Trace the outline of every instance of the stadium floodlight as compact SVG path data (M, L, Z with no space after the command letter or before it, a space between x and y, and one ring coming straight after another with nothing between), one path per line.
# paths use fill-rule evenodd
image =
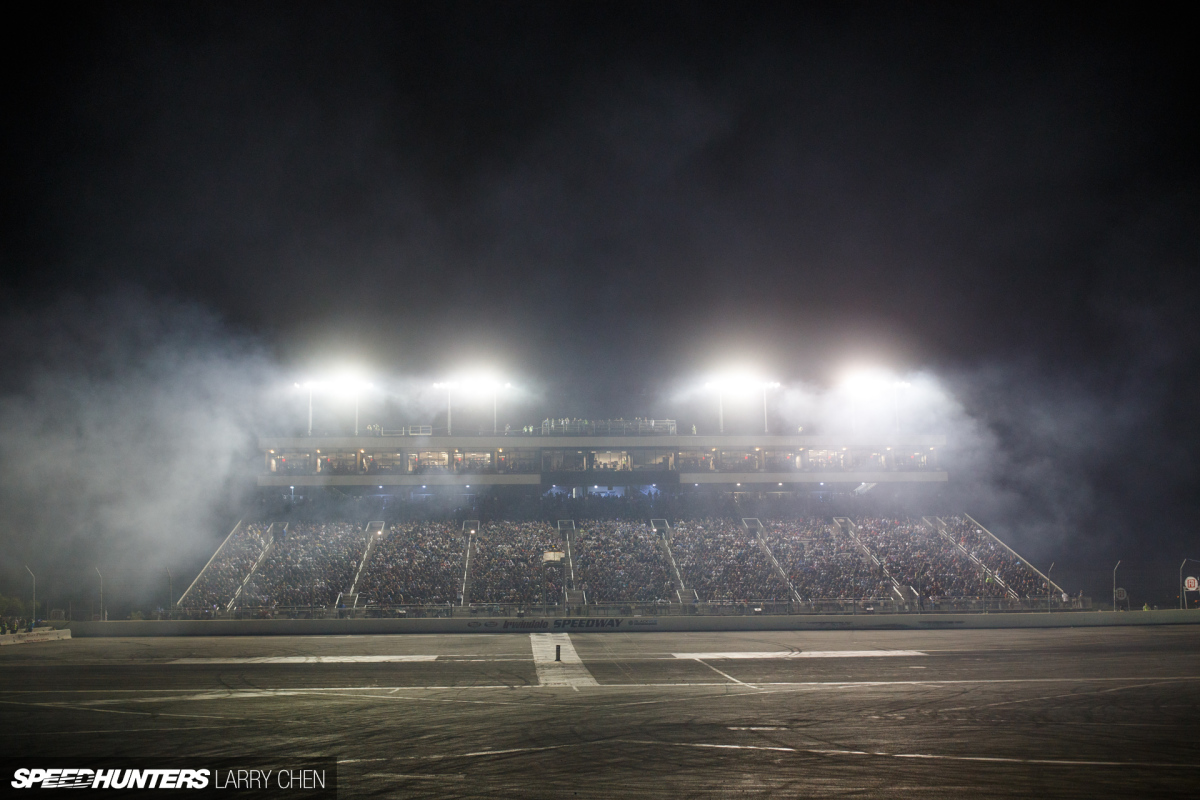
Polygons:
M459 389L473 395L485 395L490 393L493 401L493 435L498 434L498 417L497 413L498 393L501 389L511 388L512 384L507 382L503 382L489 375L470 375L459 378L440 382L433 385L434 389L445 389L447 393L447 436L452 435L451 417L452 413L452 397L455 389Z
M359 436L359 403L361 392L367 389L375 388L371 383L349 374L344 374L331 379L322 381L309 380L302 383L295 383L293 388L308 391L308 435L312 436L313 400L314 391L325 390L335 394L354 397L355 415L354 435Z
M896 434L900 432L901 425L900 402L901 393L911 388L911 383L895 378L882 369L855 369L846 373L840 382L841 388L850 395L850 408L852 433L857 433L859 398L863 396L881 396L891 392L893 425Z
M373 388L372 384L352 375L343 375L325 383L332 391L339 394L352 396L354 400L355 417L354 436L359 436L359 404L361 393L365 390Z
M751 375L736 373L718 375L705 384L705 388L716 392L718 397L718 411L719 433L724 434L723 405L723 399L726 394L742 394L754 391L761 390L763 399L763 411L764 433L768 433L767 406L767 390L779 387L780 383L764 380Z

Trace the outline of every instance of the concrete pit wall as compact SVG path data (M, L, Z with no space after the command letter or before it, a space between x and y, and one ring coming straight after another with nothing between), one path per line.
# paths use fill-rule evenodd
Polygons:
M73 637L212 636L436 634L560 632L607 632L650 631L675 632L863 630L928 630L1087 627L1186 624L1200 624L1200 610L1159 610L1155 611L962 614L740 616L576 617L380 619L340 619L206 620L71 622L68 626Z

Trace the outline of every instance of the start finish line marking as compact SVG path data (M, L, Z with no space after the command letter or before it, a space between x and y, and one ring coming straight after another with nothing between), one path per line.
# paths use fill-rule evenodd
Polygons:
M220 658L186 658L176 659L166 663L175 664L306 664L317 663L369 663L392 662L431 662L437 659L437 655L375 655L373 656L294 656L272 657Z
M911 650L848 650L844 651L756 651L691 653L673 653L674 658L694 660L749 659L755 660L774 659L818 658L856 658L879 657L913 657L926 656L926 652Z
M540 686L569 686L575 688L582 686L598 686L597 682L585 666L573 647L569 635L564 633L530 633L532 653ZM556 661L556 655L561 659Z

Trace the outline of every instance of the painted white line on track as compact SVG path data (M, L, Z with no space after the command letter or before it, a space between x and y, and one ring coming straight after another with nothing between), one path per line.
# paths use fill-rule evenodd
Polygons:
M843 755L884 757L889 758L943 760L973 762L1009 763L1066 766L1102 766L1160 768L1200 769L1200 764L1194 763L1148 762L1095 760L1045 759L980 756L964 756L933 754L893 753L852 750L796 748L781 746L764 746L706 743L669 742L646 740L630 740L618 739L610 741L647 746L664 746L740 750L786 752L833 756Z
M926 656L925 652L913 650L848 650L844 651L743 651L692 653L673 653L674 658L700 660L743 659L761 660L775 659L816 658L858 658L881 657L913 657Z
M726 729L736 731L777 731L790 730L786 727L774 726L749 726L737 727L731 726Z
M229 658L182 658L173 660L165 663L198 665L219 664L302 664L325 663L371 663L394 662L429 662L437 660L437 655L374 655L372 656L284 656Z
M368 773L362 776L365 779L386 779L409 780L465 780L465 774L449 774L445 775L435 774L390 773L389 773Z
M0 696L61 695L123 695L104 700L76 700L67 705L59 703L6 700L0 699L0 703L65 708L96 704L111 704L125 702L170 702L182 700L217 700L283 696L312 695L335 696L350 692L362 692L374 698L374 693L430 691L512 691L518 689L539 689L539 686L519 684L495 684L491 685L427 685L381 686L306 687L247 690L205 690L187 695L167 694L179 689L108 689L0 690ZM1173 682L1200 682L1200 676L1152 677L1134 677L975 679L940 680L856 681L760 682L755 686L805 690L884 689L891 687L926 687L987 685L1002 684L1109 683L1147 680L1146 687ZM727 682L687 682L683 683L617 683L593 684L596 688L615 690L711 688L716 687L730 688ZM147 695L140 697L130 697L137 694Z
M726 678L732 682L739 685L745 686L752 689L757 689L754 685L743 682L720 670L703 660L697 658L696 661L710 669Z
M567 686L575 688L582 686L595 686L599 685L583 663L571 643L569 633L534 633L530 635L532 652L540 686ZM562 659L556 661L556 654Z

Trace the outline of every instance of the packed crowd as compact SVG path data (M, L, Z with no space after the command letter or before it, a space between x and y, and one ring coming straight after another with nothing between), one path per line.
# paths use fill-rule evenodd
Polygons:
M333 605L340 593L349 589L366 546L366 534L362 527L349 523L328 523L318 524L292 523L282 535L276 534L274 546L264 562L246 584L238 604L240 608L255 607L300 607Z
M947 533L992 571L1021 597L1040 596L1045 595L1046 587L1044 582L1010 551L985 533L969 520L963 517L954 516L946 519Z
M257 524L242 525L235 531L202 573L199 580L183 599L182 606L186 608L200 609L225 608L232 599L267 545L266 533L269 526Z
M910 587L923 597L938 598L993 598L1006 596L1005 589L987 576L966 555L940 534L927 528L919 521L904 519L886 519L864 518L855 521L858 537L882 563L887 572L904 586Z
M801 519L793 521L766 522L763 536L800 598L805 601L826 599L847 600L866 600L892 596L891 583L881 568L865 555L855 542L829 524L819 519Z
M708 602L759 600L789 600L790 591L759 544L754 533L731 521L716 519L705 519L697 522L681 522L671 532L670 546L687 588L694 591L701 601Z
M577 588L582 588L589 603L678 601L676 582L670 572L661 543L661 536L645 524L615 521L597 521L583 524L572 543L572 559L574 563Z
M485 524L473 538L470 568L470 596L472 602L530 605L557 604L563 600L562 567L544 568L542 562L545 551L563 551L561 534L547 522L500 522ZM545 598L543 598L543 580L545 584Z
M396 525L379 538L372 550L356 588L360 605L373 604L382 606L405 605L430 605L459 604L461 596L466 538L456 522L421 522Z

